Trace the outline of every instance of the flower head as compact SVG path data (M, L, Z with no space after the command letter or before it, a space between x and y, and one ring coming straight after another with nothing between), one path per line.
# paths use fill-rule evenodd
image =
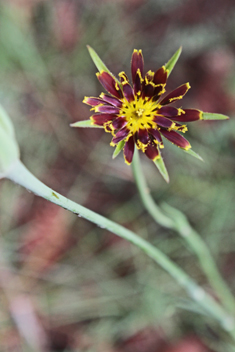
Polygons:
M178 100L182 99L190 87L189 83L185 83L164 97L165 90L169 70L164 65L155 72L149 71L144 75L144 62L141 50L134 50L131 62L132 86L125 72L119 73L119 81L110 73L103 70L97 74L98 79L109 94L102 93L99 98L93 97L85 97L84 102L92 107L91 110L95 112L90 118L94 125L102 126L106 132L111 132L113 137L110 145L114 146L123 141L124 147L124 157L127 164L131 164L134 152L135 145L145 153L147 157L154 161L160 158L160 148L164 147L162 136L184 150L189 150L192 146L180 133L188 131L184 123L198 120L202 118L202 112L194 109L184 109L172 107L171 104Z
M163 141L164 137L177 146L191 155L201 160L203 159L192 150L189 142L185 139L181 133L185 133L187 130L185 123L200 120L221 120L228 119L227 115L212 113L207 113L194 109L184 109L171 106L175 101L182 99L190 87L189 83L185 83L166 95L162 96L165 92L167 78L174 67L181 53L181 48L179 48L167 63L155 72L149 71L144 75L144 62L141 50L134 50L131 62L132 86L125 72L119 73L119 80L112 74L94 50L88 45L89 52L92 59L99 71L97 74L98 79L108 93L101 93L99 97L85 97L83 102L91 106L91 110L94 112L90 120L80 121L71 124L72 127L93 127L102 128L113 135L111 145L116 147L113 157L116 157L121 150L124 149L124 157L127 164L131 164L134 154L135 146L143 152L149 159L153 160L155 164L166 181L169 182L169 176L160 152L164 146Z

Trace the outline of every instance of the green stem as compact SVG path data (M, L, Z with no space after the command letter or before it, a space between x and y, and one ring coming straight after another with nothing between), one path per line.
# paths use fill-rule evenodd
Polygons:
M148 189L147 185L140 163L138 151L136 149L132 164L133 173L141 199L145 207L157 223L164 227L172 229L176 231L185 239L192 250L194 251L198 258L201 266L211 285L220 299L224 306L229 311L235 312L235 300L228 286L221 276L218 270L214 260L207 246L200 236L190 225L185 215L178 210L166 204L162 207L169 216L165 215L154 201Z
M226 331L228 331L235 341L235 324L233 318L209 295L199 286L179 267L173 262L163 253L145 240L141 238L131 231L116 223L70 200L49 188L35 177L20 161L18 161L7 177L14 182L19 184L37 195L42 197L94 223L100 227L104 228L139 247L142 250L165 270L187 291L191 298L195 300L204 310L217 320Z

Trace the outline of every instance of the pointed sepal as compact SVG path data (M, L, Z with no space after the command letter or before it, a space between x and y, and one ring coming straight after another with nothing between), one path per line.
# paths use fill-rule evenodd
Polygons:
M113 154L112 158L115 159L122 150L124 148L125 142L124 140L123 140L119 142L116 147Z
M165 64L165 68L168 72L168 78L170 74L178 60L180 56L182 51L182 47L180 47L174 54L169 61Z
M198 159L202 161L204 161L202 157L191 149L185 150L187 149L182 149L183 151Z
M201 119L204 120L224 120L229 119L229 117L225 115L221 114L213 113L202 112L202 116Z
M80 121L70 124L71 127L90 128L88 127L93 128L103 128L103 126L101 126L95 125L93 121L89 120L83 120L85 121Z
M87 44L87 48L91 57L92 60L97 68L100 72L103 71L107 72L112 75L112 74L105 64L104 63L100 58L93 48L88 45Z
M159 156L154 162L158 169L160 173L163 177L166 182L169 183L169 175L164 162L162 157L160 153L160 150L159 152Z

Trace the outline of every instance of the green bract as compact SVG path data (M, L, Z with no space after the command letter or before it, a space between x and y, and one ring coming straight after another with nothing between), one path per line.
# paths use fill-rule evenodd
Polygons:
M15 138L14 128L12 123L9 117L0 104L0 178L5 177L6 177L8 173L19 158L19 148L17 142Z

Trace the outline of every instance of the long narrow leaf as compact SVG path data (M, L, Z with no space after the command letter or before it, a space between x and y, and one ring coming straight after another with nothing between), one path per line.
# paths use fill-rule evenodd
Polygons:
M90 128L88 127L95 128L103 128L103 126L94 125L92 121L90 120L83 120L85 121L80 121L70 124L71 127L75 127L88 128L86 127Z
M115 159L117 156L122 150L124 148L125 142L123 139L122 141L120 141L117 145L113 154L112 158Z
M164 162L162 157L160 153L160 150L159 152L160 158L156 159L154 162L158 169L160 173L163 177L168 184L169 182L169 175Z
M213 113L207 113L203 112L202 115L202 120L222 120L229 119L229 117L225 115L221 114Z
M165 65L166 70L168 70L168 78L170 74L178 60L180 56L182 51L182 47L180 47L174 54L171 58Z

